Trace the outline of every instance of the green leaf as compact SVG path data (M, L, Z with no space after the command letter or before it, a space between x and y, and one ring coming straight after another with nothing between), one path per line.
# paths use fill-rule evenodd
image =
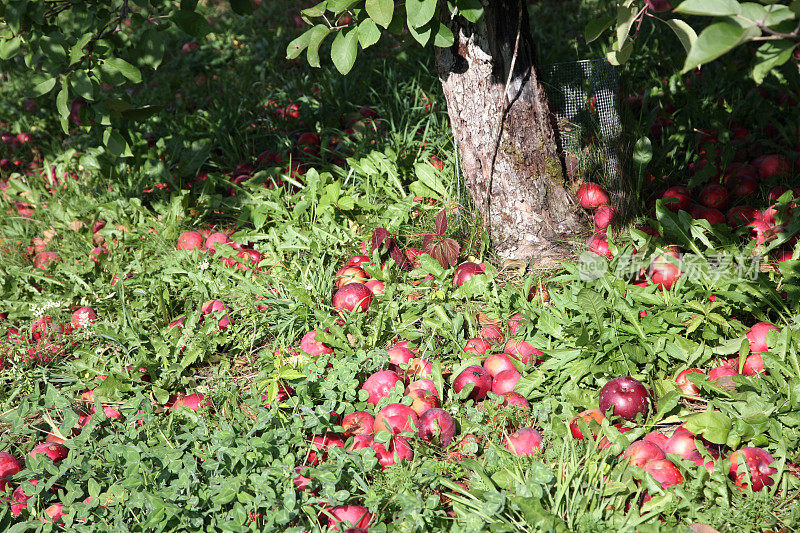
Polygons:
M34 86L32 90L32 97L36 98L45 94L49 93L54 87L56 83L56 78L52 77L41 82Z
M355 28L346 32L342 30L338 32L331 46L331 57L336 68L342 75L346 75L352 68L356 59L358 48L358 30Z
M124 119L138 121L146 119L162 110L164 106L158 105L148 105L137 108L128 109L121 112L121 114Z
M287 59L293 59L299 56L308 46L314 28L311 28L303 33L287 45L286 55Z
M606 308L606 302L600 294L592 289L584 287L578 292L576 299L577 303L589 316L593 318L598 330L602 330L602 317Z
M378 42L380 38L381 34L374 20L370 18L367 18L360 23L358 27L358 39L361 46L364 49Z
M359 0L328 0L327 5L327 9L337 14L341 13L351 8L357 4Z
M458 9L458 13L472 23L476 23L484 16L484 8L480 0L457 0L456 5Z
M230 0L231 7L234 12L240 15L250 15L253 11L253 5L251 0Z
M70 113L70 109L67 104L68 98L68 88L67 77L63 78L62 77L61 88L56 98L56 105L58 112L61 117L67 117Z
M310 34L307 50L307 57L309 65L313 67L320 67L319 54L319 48L322 42L329 34L331 30L326 25L320 24L313 27L310 31L311 35Z
M624 64L629 58L632 52L633 48L633 41L629 41L624 44L620 50L613 50L607 53L607 59L612 65L617 66Z
M13 57L18 53L21 44L21 40L19 36L17 36L10 39L4 40L0 45L0 60L5 60L9 59Z
M698 37L688 54L681 73L686 73L725 54L743 42L746 29L736 24L726 21L715 23L705 28Z
M616 30L617 38L616 50L622 50L629 34L632 26L640 9L635 5L620 5L617 10L617 26Z
M407 20L409 28L420 29L428 24L435 17L437 0L406 0L406 6Z
M89 101L93 101L93 86L91 81L85 71L81 70L77 70L72 74L71 84L76 94Z
M711 442L717 444L725 444L732 426L731 419L723 413L715 411L709 411L696 414L688 417L684 425L688 430L696 434L701 435Z
M69 65L71 66L80 61L84 54L84 48L93 37L93 33L85 33L79 38L75 44L70 49L70 61Z
M213 30L205 17L194 11L184 10L178 10L172 15L171 19L180 29L189 34L198 38L204 37Z
M593 19L588 22L584 30L584 37L586 42L590 43L597 39L613 22L615 18L609 17L600 17L602 18Z
M374 23L387 29L392 20L394 12L394 0L366 0L365 6L367 13Z
M127 79L134 83L140 83L142 80L141 73L138 68L132 65L123 59L115 57L111 57L106 59L104 63L108 67L113 71L115 70L121 73Z
M443 198L446 196L446 189L436 174L434 169L431 165L424 163L417 163L415 166L415 173L417 177L423 184L437 193Z
M165 33L152 29L143 32L141 39L140 58L141 63L145 64L155 70L159 67L163 59L166 48L166 37Z
M427 24L420 28L409 27L409 33L411 33L412 37L423 46L426 46L430 41L433 34L433 21L432 23Z
M733 16L741 13L741 5L735 0L685 0L673 10L673 12L690 15L713 16Z
M449 47L454 45L455 38L451 30L444 24L440 22L438 30L434 38L434 46L441 47Z
M108 152L113 156L118 157L124 154L127 148L127 144L124 138L117 132L113 131L109 128L104 131L103 138L103 142Z
M671 19L664 22L671 28L678 38L688 54L697 39L697 35L693 28L681 19Z
M301 11L301 15L308 17L319 17L323 15L327 7L327 0L325 0L314 6L308 8Z
M635 144L634 149L633 158L634 162L641 166L645 166L651 161L653 156L652 143L650 139L646 136L639 138Z
M756 83L761 84L769 72L774 68L783 64L790 59L796 44L787 39L787 40L770 41L763 44L756 52L756 58L758 62L755 65L752 72L752 77Z

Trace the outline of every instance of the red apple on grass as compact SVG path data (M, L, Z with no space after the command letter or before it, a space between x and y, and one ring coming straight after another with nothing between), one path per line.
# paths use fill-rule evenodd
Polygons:
M394 435L407 432L415 432L417 427L419 427L419 418L416 412L408 406L398 403L390 404L380 410L375 418L374 427L375 432L384 430L388 431Z
M723 366L716 367L710 370L708 374L709 381L715 381L720 378L724 376L733 376L738 375L738 369L725 365L721 365Z
M186 231L180 235L176 244L176 249L188 251L197 249L202 250L205 241L202 235L196 231Z
M94 310L90 307L81 307L72 313L70 322L73 328L77 329L81 329L88 326L88 325L96 322L97 316Z
M368 281L368 277L362 268L355 266L346 266L338 270L335 275L335 282L334 284L337 290L350 283L357 283L364 284Z
M465 283L477 275L485 275L485 270L483 264L477 264L473 262L464 262L457 267L454 274L453 283L454 287L460 287Z
M520 361L524 364L528 364L532 361L537 364L541 362L540 357L544 356L544 352L532 346L529 342L518 339L509 339L504 346L504 353Z
M371 260L370 260L369 256L365 255L354 255L347 260L346 265L349 266L356 266L362 268L366 265L369 265Z
M762 213L753 207L740 205L732 208L728 211L727 219L729 224L733 227L737 227L741 225L746 225L754 221L763 219Z
M372 448L375 452L380 465L384 469L389 466L395 465L399 461L405 460L409 461L413 460L414 455L411 447L407 439L403 437L393 436L387 444L389 444L388 451L384 444L373 441Z
M699 397L700 390L698 386L688 379L688 375L694 373L705 374L705 371L697 368L689 368L679 373L676 379L676 384L683 394L688 396Z
M347 531L351 528L368 528L370 524L372 517L367 508L355 505L344 505L325 509L326 512L320 517L321 522L327 520L327 525L333 531Z
M665 459L665 452L655 443L643 440L639 440L630 444L623 453L622 456L626 459L633 465L642 468L649 460Z
M365 435L372 434L374 430L374 417L365 411L356 411L349 414L344 417L341 424L344 429L343 434L348 437L358 435Z
M590 409L582 412L570 420L569 425L572 436L577 440L583 440L585 437L580 428L578 421L583 420L587 425L593 436L595 429L598 429L605 417L604 413L599 409Z
M495 354L489 355L482 365L493 378L503 371L510 370L516 370L516 369L511 360L509 354L502 353L500 354Z
M207 400L205 399L205 395L201 393L195 393L190 395L180 396L174 399L171 398L172 402L168 407L171 410L176 410L181 407L186 407L196 412L201 408L211 408L212 404Z
M493 324L489 324L482 327L479 332L479 337L486 342L490 344L501 344L504 340L504 336L502 331L500 327Z
M679 427L665 443L664 450L667 453L679 455L685 459L693 460L694 458L699 452L696 444L694 435L690 432L686 431L681 431Z
M456 430L455 422L450 414L445 410L438 408L431 408L420 416L419 423L418 436L423 440L430 442L437 442L443 447L449 446L455 436Z
M726 188L719 184L712 183L706 186L699 194L699 200L702 205L708 208L719 209L723 209L728 206L729 198L729 194Z
M412 398L412 403L411 408L416 414L420 416L430 409L433 408L439 407L440 404L437 396L427 390L419 388L407 390L405 395Z
M665 447L668 440L667 436L660 432L655 431L647 434L642 438L643 441L650 442L656 445L663 451Z
M311 450L308 455L307 463L311 465L316 465L327 460L327 451L333 447L345 448L345 441L338 435L334 433L328 433L324 435L315 435L311 441Z
M617 211L614 207L608 206L602 206L597 209L594 215L594 227L596 232L603 232L614 223L617 216Z
M609 196L598 183L588 182L580 186L577 192L577 197L580 204L583 208L592 210L609 203Z
M744 364L742 368L742 374L749 376L760 376L764 371L763 359L760 353L754 353L746 357Z
M757 447L745 447L733 452L729 458L730 464L729 476L740 490L748 487L752 482L752 490L756 492L773 485L775 481L772 476L777 473L777 469L769 466L776 461L769 453L762 449ZM747 466L742 466L742 472L739 474L739 466L740 462ZM749 477L747 471L749 468Z
M340 312L352 312L356 309L366 312L368 309L373 297L372 292L365 286L361 283L350 283L343 286L337 290L333 297L333 306Z
M380 399L389 395L389 393L401 379L396 372L388 370L384 370L373 373L363 384L362 389L367 391L369 394L367 402L377 405Z
M481 338L470 338L462 350L462 352L467 353L473 353L477 355L483 355L491 348L491 344L485 340Z
M503 443L506 449L515 454L521 456L533 456L539 453L542 448L542 436L540 432L533 428L523 427L504 438Z
M385 292L385 285L383 281L373 279L368 281L364 284L371 292L374 296L379 298L383 296Z
M201 313L204 315L213 315L227 311L228 307L222 302L218 300L208 300L201 305ZM223 330L230 326L233 322L227 313L219 319L218 324L219 329Z
M300 346L301 350L309 355L314 356L333 353L333 349L321 342L316 340L317 331L313 329L305 334L301 340Z
M63 444L52 442L45 442L34 447L28 454L29 457L34 457L38 455L45 455L54 463L62 460L68 456L68 449Z
M751 353L760 353L768 349L767 340L767 335L769 331L774 330L779 331L779 327L767 322L760 322L751 327L746 336L749 342Z
M599 400L600 410L604 413L611 409L613 415L633 422L639 414L646 419L649 409L649 395L644 385L632 377L622 376L613 379L606 383L600 391Z
M521 374L515 369L508 370L504 370L492 378L492 392L499 395L502 395L506 393L513 392L516 385L521 378Z
M610 259L613 258L613 253L609 249L609 244L606 235L602 233L598 233L589 238L587 242L587 247L590 252Z
M647 472L657 481L661 484L662 488L665 488L683 483L683 476L676 466L670 461L666 459L654 459L646 463L643 468Z
M32 262L34 267L38 268L42 270L46 270L51 264L57 263L60 259L59 253L51 252L40 252L35 255Z
M21 471L21 466L18 460L12 455L6 452L0 452L0 479L4 479Z
M668 291L682 274L679 265L682 256L675 247L668 247L664 254L656 256L652 261L648 270L648 274L654 284ZM665 257L666 255L677 260L674 263Z
M453 386L454 391L458 393L471 382L474 386L467 397L477 402L483 400L491 389L492 383L492 377L482 366L472 365L466 368L458 375L454 381Z
M678 212L679 210L688 211L691 201L691 196L689 192L685 187L679 186L674 186L665 191L662 197L664 205L666 208L674 212Z
M530 408L530 404L526 398L520 394L516 392L510 392L502 394L504 400L502 406L505 407L516 407L528 409Z

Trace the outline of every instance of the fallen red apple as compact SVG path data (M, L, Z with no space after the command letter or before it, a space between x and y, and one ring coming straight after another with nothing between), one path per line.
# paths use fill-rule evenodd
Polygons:
M598 233L589 238L587 242L587 247L590 252L610 259L613 258L613 253L609 249L609 244L606 235L602 233Z
M472 365L464 369L456 378L453 384L453 388L456 393L461 392L467 384L472 383L474 386L467 397L477 402L483 400L491 389L492 383L492 377L482 366Z
M532 346L529 342L518 339L509 339L504 346L504 353L509 355L520 361L524 364L529 364L532 360L537 364L541 362L539 358L544 355L544 352Z
M513 364L508 354L503 353L499 354L495 354L489 355L482 365L493 378L501 372L508 370L516 370L516 368Z
M523 427L504 438L503 444L505 448L516 455L523 456L532 456L541 452L543 439L540 432L533 428Z
M665 442L664 451L667 453L680 455L683 459L692 459L698 452L699 454L695 440L694 435L687 431L680 431L676 430L670 438Z
M594 212L594 227L596 232L603 232L614 223L617 215L617 211L614 207L608 206L601 206Z
M6 452L0 452L0 479L4 479L21 471L21 466L18 460L12 455Z
M508 370L504 370L492 378L492 387L491 391L496 394L501 395L511 392L514 392L516 385L521 378L521 374L515 369Z
M470 338L467 342L462 351L466 353L473 353L477 355L483 355L491 348L491 344L485 340L480 338Z
M45 455L53 462L57 462L62 460L67 457L69 450L63 444L51 442L45 442L34 447L28 454L29 457L34 457L38 455Z
M643 468L647 472L657 481L661 484L662 488L665 488L683 483L683 476L676 466L670 461L666 459L656 459L647 462Z
M355 266L363 268L365 265L369 265L371 260L370 260L369 256L365 255L355 255L351 257L346 262L347 266Z
M742 370L742 374L749 376L758 376L764 372L763 358L760 353L754 353L747 356L743 365Z
M201 250L204 244L204 238L198 231L186 231L180 235L176 244L176 249L188 251L196 249Z
M651 432L645 435L642 440L653 443L659 447L663 451L666 445L668 437L662 433L657 431L655 432Z
M420 416L429 410L429 409L439 407L439 400L437 396L427 390L421 389L411 389L404 394L412 399L412 403L411 408L416 414Z
M454 274L453 283L454 287L460 287L465 283L477 275L485 275L485 270L482 264L477 264L473 262L464 262L457 267Z
M317 356L325 354L333 354L333 349L321 342L316 340L317 331L313 329L302 337L300 345L301 350L311 356Z
M345 416L342 420L343 434L346 436L365 435L372 434L374 430L374 417L365 411L356 411Z
M367 287L360 283L350 283L343 286L337 290L333 297L333 306L340 312L352 312L356 309L366 312L368 309L373 297L372 293Z
M201 313L204 315L215 315L218 313L226 312L229 308L222 302L218 300L208 300L201 305ZM220 330L223 330L230 326L233 322L228 313L225 313L218 321L218 326Z
M791 164L785 156L777 154L770 154L761 156L753 160L752 163L758 171L761 180L766 180L777 176L781 178L788 176L791 170Z
M676 379L676 384L683 394L689 396L698 397L700 392L699 387L689 380L687 376L692 373L705 374L704 370L696 368L689 368L679 373Z
M772 476L777 473L777 469L769 466L776 461L769 453L762 449L757 447L745 447L733 452L729 458L730 463L729 476L734 482L739 489L744 489L752 482L752 490L756 492L761 490L765 487L772 486L775 482ZM739 473L739 464L743 456L746 467L743 472ZM749 477L747 471L749 468Z
M729 194L726 188L719 184L712 183L706 186L699 194L699 200L702 205L708 208L719 209L723 209L728 206L729 198Z
M609 196L598 183L588 182L581 185L577 191L577 197L580 204L583 208L591 210L609 204Z
M396 372L388 370L384 370L373 373L364 383L362 389L367 391L369 395L367 401L376 406L380 399L389 395L389 391L393 389L397 383L401 382L401 379Z
M674 212L678 212L679 210L688 211L691 201L691 196L689 192L685 187L679 186L675 186L666 190L662 196L663 201L666 208Z
M373 279L366 282L365 285L371 292L374 296L379 298L383 296L385 292L385 285L383 281Z
M604 414L611 408L613 415L633 422L639 414L646 419L649 409L649 395L643 384L631 377L623 376L612 379L602 387L599 397L599 408Z
M580 413L569 421L569 425L572 436L577 440L583 440L585 437L580 429L578 421L583 420L587 425L593 436L605 417L604 413L599 409L589 409Z
M414 456L413 451L407 439L403 437L394 436L390 439L388 451L385 445L377 442L373 442L372 447L381 466L383 468L397 464L398 461L408 461L412 460Z
M493 324L489 324L482 327L479 332L479 337L486 342L490 344L501 344L504 340L504 336L502 331L500 327Z
M708 374L709 381L714 381L724 376L733 376L738 375L737 369L731 367L726 365L721 365L723 366L716 367L710 370Z
M767 322L760 322L751 327L746 336L749 342L751 353L759 353L768 349L767 340L767 333L772 330L779 331L779 327Z
M431 408L421 415L419 419L419 423L418 436L423 440L430 442L437 442L443 447L449 446L455 436L456 430L455 422L450 414L445 410L438 408Z
M337 290L350 283L357 283L364 284L368 281L368 277L362 268L355 266L345 266L335 273L335 286Z
M630 444L623 453L622 456L626 459L633 465L642 468L649 460L665 459L665 453L657 444L644 440L639 440Z
M517 407L526 409L530 409L530 404L526 398L520 394L516 392L509 392L503 394L503 407Z
M728 211L727 221L733 227L737 227L740 225L746 225L754 221L763 219L762 213L753 207L740 205L732 208Z
M66 514L64 511L64 505L59 503L48 506L45 510L45 515L49 518L42 521L45 523L51 522L57 524L61 522L61 518Z
M520 328L523 326L525 319L521 312L517 312L508 319L507 323L508 327L509 335L513 336L516 335ZM548 297L549 300L549 294Z
M94 310L90 307L81 307L72 313L70 322L73 328L80 329L87 327L87 326L96 322L97 316Z
M35 255L32 262L34 267L45 270L52 264L57 263L60 259L60 255L54 252L40 252Z
M675 247L668 247L664 255L659 255L653 259L649 267L648 272L650 278L654 284L666 290L670 290L682 273L679 266L682 256ZM665 255L677 259L676 264L665 258Z
M355 505L345 505L325 509L324 519L326 517L328 526L333 531L349 531L348 525L352 528L368 528L370 524L372 517L367 508Z
M416 428L419 427L419 418L416 412L408 406L398 403L390 404L380 410L375 418L374 427L375 432L384 430L388 431L394 435L407 432L416 432Z
M181 407L186 407L196 412L201 408L211 408L212 404L206 399L204 394L200 393L189 394L191 395L180 396L173 400L167 409L176 410Z
M324 435L315 435L311 441L311 448L308 454L307 463L311 465L316 465L327 460L327 453L329 449L333 447L344 448L345 444L344 440L338 435L334 433L327 433Z

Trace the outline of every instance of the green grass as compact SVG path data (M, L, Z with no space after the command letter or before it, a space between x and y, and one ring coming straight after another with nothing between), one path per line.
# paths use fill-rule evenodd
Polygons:
M137 103L161 103L165 111L145 122L118 125L130 135L131 157L115 159L102 151L98 132L73 125L70 137L63 136L51 102L41 98L36 112L22 110L27 88L22 70L9 72L0 92L0 109L12 133L32 132L34 140L13 153L4 145L0 154L76 175L51 192L38 171L0 170L6 188L0 221L0 332L23 331L24 343L1 342L0 405L3 450L21 458L50 432L68 437L69 457L57 464L29 459L12 483L40 479L20 519L0 504L0 528L36 528L46 506L59 501L69 509L67 528L79 531L304 531L320 529L319 514L324 505L365 504L375 516L370 531L673 531L701 521L723 531L759 531L798 527L798 480L788 470L799 457L797 262L743 281L731 270L718 277L682 278L671 292L635 287L612 271L634 257L652 257L663 243L678 243L704 266L714 252L756 253L746 236L659 211L656 225L664 241L627 229L617 234L618 253L608 274L586 281L575 264L545 274L494 270L457 290L451 285L453 271L428 258L416 270L369 270L386 282L386 293L368 312L337 323L330 300L334 273L378 227L388 228L402 245L420 248L439 211L454 201L465 203L458 226L463 258L492 259L454 177L457 160L431 53L389 39L359 59L358 72L343 79L330 65L320 69L282 59L286 44L297 31L285 21L286 4L264 5L252 21L219 12L220 30L187 55L179 52L186 39L173 35L165 63L138 88ZM643 213L668 179L702 183L704 173L691 176L687 165L701 157L696 130L715 129L724 136L716 148L727 165L736 148L723 138L733 121L747 125L764 152L788 151L781 141L796 140L785 106L762 100L730 65L709 65L699 86L671 76L677 43L659 27L645 36L645 50L620 74L625 94L648 94L641 108L624 103L626 134L633 143L647 133L659 110L674 104L673 123L653 145L653 160L644 173L629 176L644 191L636 210ZM371 408L357 390L370 373L386 366L386 346L407 339L438 365L435 380L446 383L443 406L455 414L461 433L476 435L476 457L451 461L444 452L417 441L413 461L382 470L371 451L330 450L327 460L302 472L314 481L306 492L293 486L294 468L305 464L312 436L339 430L333 414ZM543 365L527 367L517 389L530 401L531 411L510 414L515 424L539 427L546 439L542 456L520 459L506 452L501 441L510 428L493 418L503 412L496 397L477 407L453 392L448 380L472 361L460 349L480 330L479 311L503 325L517 311L526 319L520 335L548 354ZM739 493L728 478L724 457L712 472L676 458L685 483L666 489L617 457L630 441L654 429L669 430L705 410L715 411L725 429L696 421L707 438L725 441L726 452L748 444L766 448L777 460L777 482L768 491ZM610 378L625 373L641 379L657 395L656 414L626 434L604 426L610 449L570 438L566 422L581 410L596 407L598 389ZM689 366L709 368L746 350L745 331L762 319L784 327L764 359L769 374L760 379L741 377L735 393L702 382L703 402L680 397L672 383L677 372ZM233 238L262 252L258 276L226 267L220 260L173 248L181 232L203 226L234 229ZM562 7L535 6L537 28L566 28L568 45L545 48L546 36L539 32L542 63L598 56L605 44L583 45L573 35L600 3L586 2L567 19ZM297 137L307 131L321 135L323 149L296 187L264 187L281 177ZM93 327L67 335L52 333L33 343L30 329L43 306L54 324L66 323L77 306L92 306L100 319ZM282 155L281 163L260 168L249 181L231 187L229 174L267 149ZM163 409L173 393L204 392L214 407L197 413ZM314 327L337 354L315 358L296 354L301 336ZM224 301L235 323L221 333L210 318L201 321L200 305L211 298ZM33 267L26 247L43 238L61 260L45 271ZM363 135L344 135L350 116L367 104L379 113L376 128L367 122ZM432 190L414 172L434 153L446 163ZM272 101L278 108L298 102L302 118L284 123L269 112ZM95 388L92 424L73 432L79 414L91 409L79 393ZM553 300L546 306L526 300L531 285L542 279ZM97 264L88 258L98 234L109 248ZM294 396L272 403L279 384L293 387ZM17 215L14 201L34 205L32 218ZM117 408L122 417L106 421L102 406ZM30 349L54 359L45 363L31 361ZM767 182L753 203L766 208ZM145 381L128 366L145 368L152 381ZM766 135L762 127L775 123L780 134ZM330 150L328 140L341 137L344 146ZM106 226L95 235L91 226L102 218ZM167 325L185 315L183 329ZM654 498L639 508L645 490Z

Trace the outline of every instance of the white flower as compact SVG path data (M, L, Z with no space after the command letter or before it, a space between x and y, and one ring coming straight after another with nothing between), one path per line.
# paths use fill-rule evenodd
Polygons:
M198 265L198 269L202 271L207 270L210 266L209 260L205 259Z

